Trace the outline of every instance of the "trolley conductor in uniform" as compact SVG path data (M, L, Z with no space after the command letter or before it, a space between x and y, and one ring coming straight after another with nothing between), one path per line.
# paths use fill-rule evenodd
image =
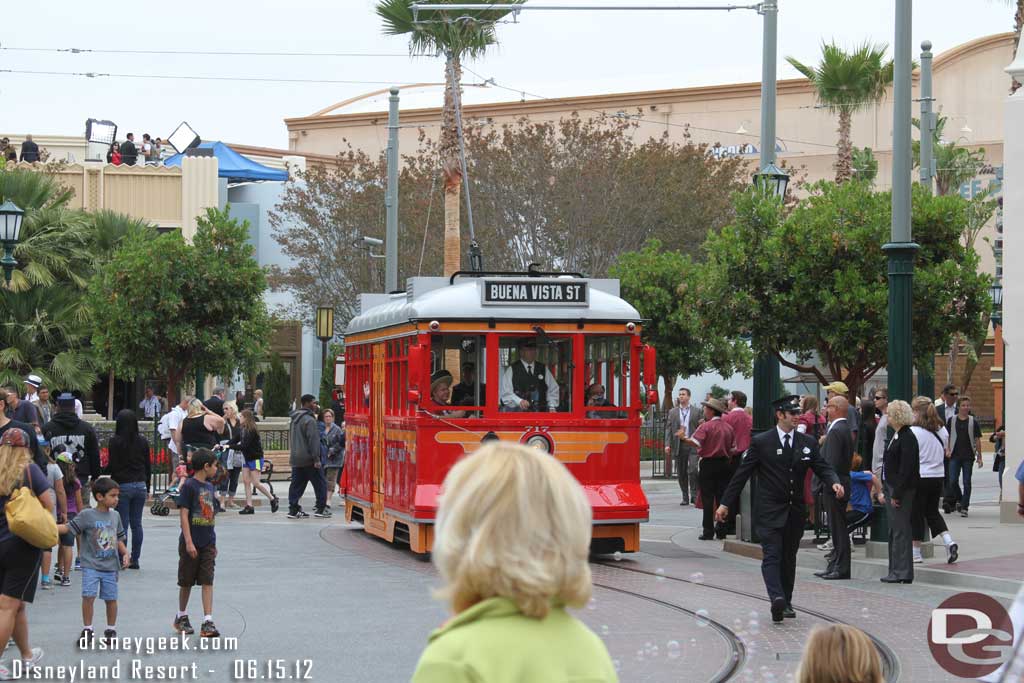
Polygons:
M554 412L558 410L559 402L559 386L551 372L544 364L537 361L537 343L534 337L524 337L517 343L518 357L502 374L500 389L500 397L503 410L541 412Z
M811 437L796 430L800 410L799 397L790 395L774 401L777 426L754 437L727 489L716 513L716 520L725 522L730 508L734 507L744 485L754 472L758 472L758 485L754 496L752 520L762 546L762 573L771 604L773 623L797 616L791 606L795 575L797 550L804 531L805 513L803 495L803 482L808 468L830 487L837 498L844 497L844 490L834 469L820 455L817 442Z

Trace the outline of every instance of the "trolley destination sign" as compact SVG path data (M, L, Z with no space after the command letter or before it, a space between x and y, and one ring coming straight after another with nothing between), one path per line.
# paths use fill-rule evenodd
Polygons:
M539 280L530 278L518 280L512 279L483 279L482 305L501 306L540 305L586 307L589 303L589 294L588 283L577 280Z

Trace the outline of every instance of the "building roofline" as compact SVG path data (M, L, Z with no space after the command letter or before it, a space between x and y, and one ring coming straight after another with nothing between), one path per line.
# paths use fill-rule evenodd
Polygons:
M462 109L468 116L497 116L541 114L554 111L563 112L567 109L609 109L646 106L683 101L697 102L732 97L756 97L760 96L761 82L750 82L679 88L551 98L538 100L514 101L467 105ZM386 119L387 111L321 115L343 105L339 103L311 115L283 119L288 129L311 129L344 125L377 125ZM1012 43L1014 36L1013 31L981 37L956 46L935 56L933 62L933 70L940 70L966 56L1006 43ZM403 110L401 114L404 124L436 121L441 111L440 107ZM802 78L779 80L777 87L779 96L807 93L812 89L809 80ZM920 77L915 69L914 81Z

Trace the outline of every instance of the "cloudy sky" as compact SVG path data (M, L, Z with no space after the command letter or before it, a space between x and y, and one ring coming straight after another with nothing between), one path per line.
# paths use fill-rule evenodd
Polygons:
M405 38L383 36L371 0L247 0L177 0L173 2L49 0L45 2L5 2L0 39L0 133L81 135L87 117L115 120L121 130L164 137L185 120L205 139L284 148L288 144L283 118L306 115L344 99L393 84L441 80L443 61L432 57L408 58ZM500 44L468 68L502 86L547 97L760 80L761 20L755 12L534 12L523 12L518 23L498 25ZM797 75L783 60L785 54L815 62L823 38L851 46L866 40L891 44L895 0L780 0L780 79ZM930 38L937 53L978 37L1012 29L1012 9L1002 0L919 0L915 5L914 46ZM509 90L471 88L465 101L520 99ZM54 52L70 48L101 50L164 50L179 54L83 53ZM212 55L184 54L180 51L306 53L298 56ZM531 0L531 4L610 4L607 0ZM307 53L372 53L377 56L311 56ZM404 97L405 106L440 104L420 98ZM311 80L320 82L267 83L258 78ZM93 77L62 75L68 72L112 75ZM632 4L686 4L646 0ZM52 72L56 74L10 73L6 71ZM473 73L465 73L467 83L478 80Z

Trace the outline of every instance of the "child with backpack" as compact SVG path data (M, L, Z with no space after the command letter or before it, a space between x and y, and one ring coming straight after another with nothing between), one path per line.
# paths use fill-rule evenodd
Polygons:
M47 454L47 461L46 476L56 495L57 504L54 510L54 515L56 523L62 523L66 521L67 503L63 485L63 474L55 461L51 452L44 445L44 450ZM42 552L40 587L43 590L50 590L54 582L50 575L53 558L53 549L47 549Z
M56 455L56 463L63 475L62 482L64 486L66 501L66 519L70 522L83 507L81 485L75 473L75 467L72 457L65 452L61 452ZM58 568L54 575L54 584L66 587L71 585L72 549L75 543L75 535L69 532L60 536L57 562Z
M111 477L104 476L94 480L91 488L96 504L96 508L85 508L71 521L58 525L58 532L64 534L70 532L81 539L80 556L82 567L82 603L83 629L77 642L79 649L89 649L94 645L93 613L94 603L97 596L106 603L107 627L104 632L104 639L109 644L117 638L116 628L118 589L118 570L128 567L130 556L124 542L126 535L116 508L119 501L119 486Z

